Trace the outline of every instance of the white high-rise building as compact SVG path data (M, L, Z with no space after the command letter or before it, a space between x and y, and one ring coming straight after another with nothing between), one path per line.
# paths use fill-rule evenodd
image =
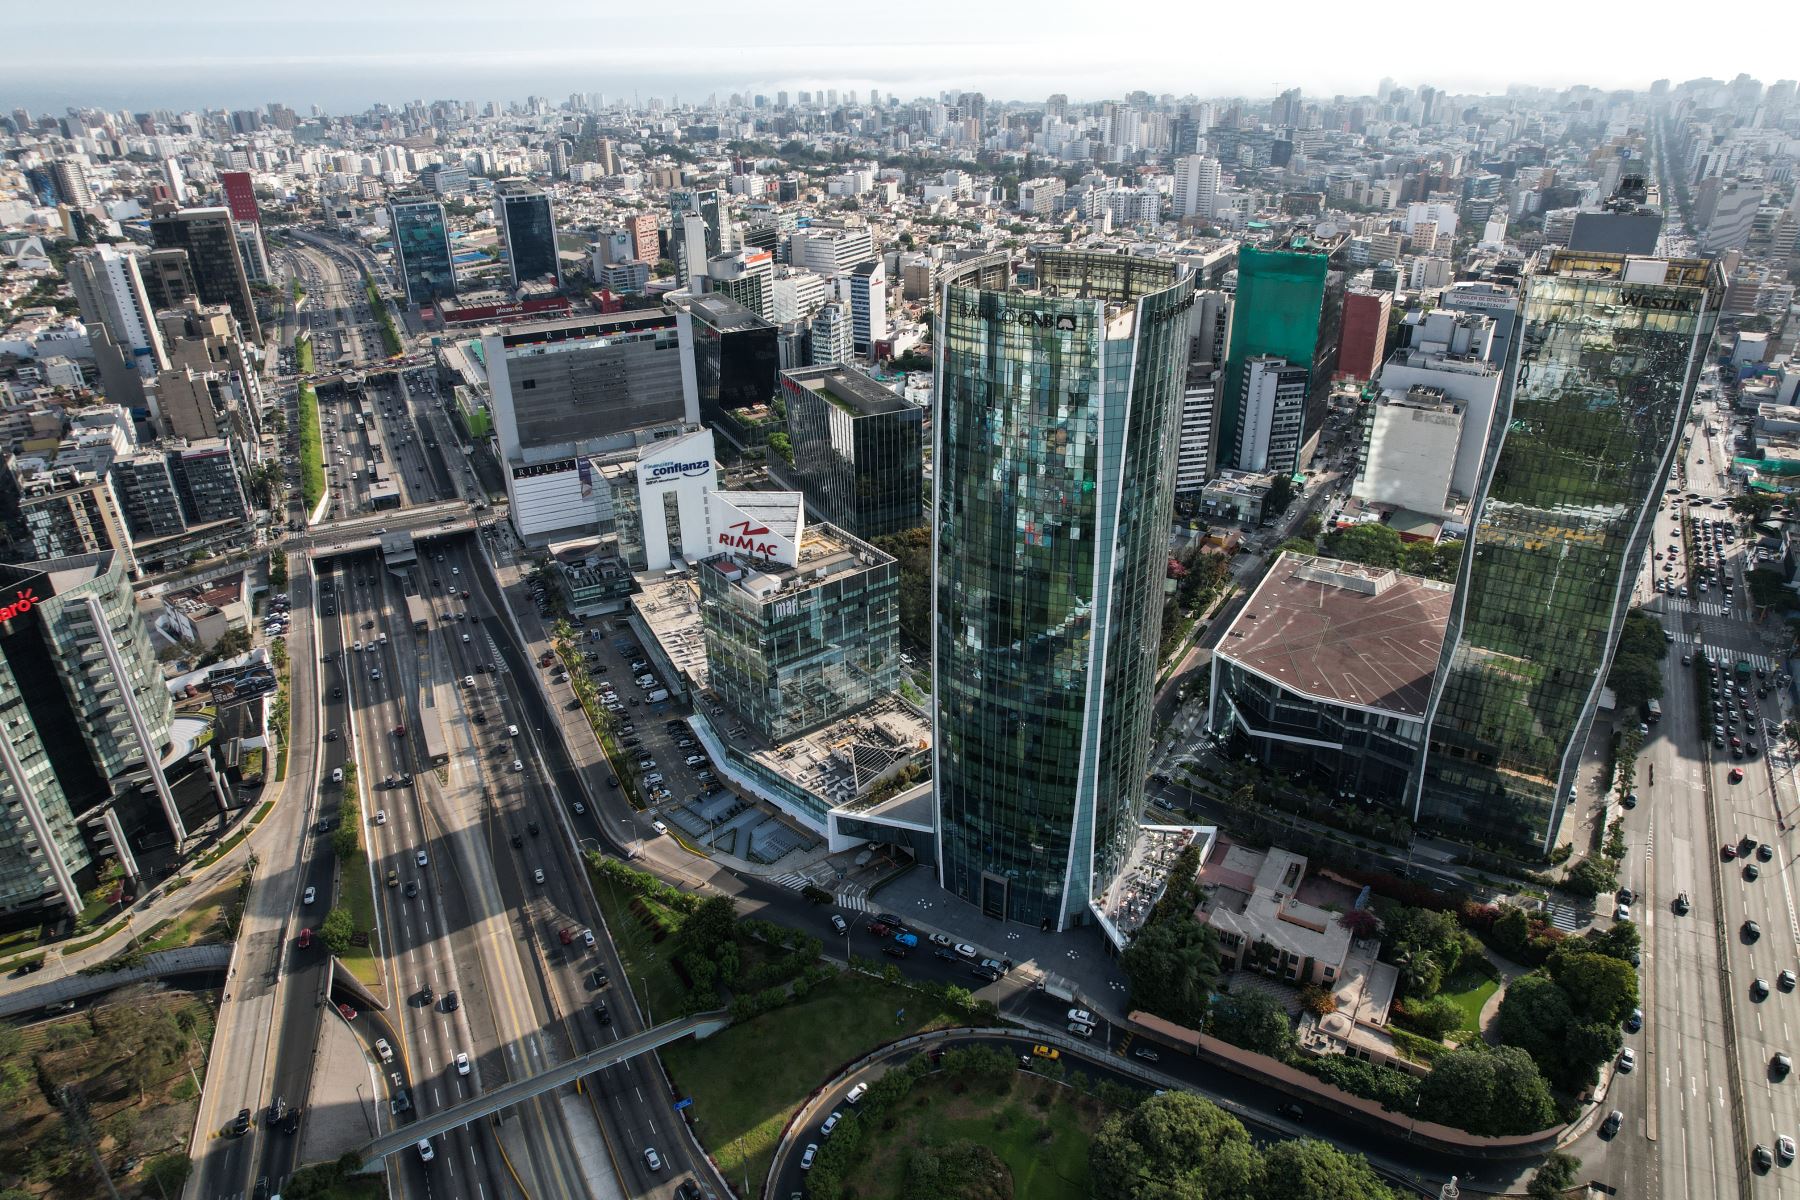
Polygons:
M114 343L129 350L140 372L147 376L169 367L166 348L160 328L156 325L136 257L104 245L75 254L67 275L86 322L103 324Z
M1240 409L1240 438L1236 466L1245 471L1291 473L1299 469L1299 453L1304 429L1305 407L1310 375L1309 367L1292 364L1279 356L1256 356L1245 361Z
M819 308L811 321L811 362L815 367L849 362L853 353L850 315L845 305L837 301L830 301Z
M1174 165L1173 214L1177 219L1193 217L1211 218L1221 183L1221 166L1217 160L1203 155L1187 155L1177 159Z
M795 321L809 321L830 296L829 284L823 276L813 271L790 267L781 267L776 269L772 283L773 305L772 320L779 324Z
M871 354L874 342L885 341L890 335L887 299L885 266L882 260L876 259L856 265L844 279L843 291L850 306L852 322L852 346L858 354Z

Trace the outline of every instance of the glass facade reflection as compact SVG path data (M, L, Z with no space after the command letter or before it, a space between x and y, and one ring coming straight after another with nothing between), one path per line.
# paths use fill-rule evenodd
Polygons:
M898 664L898 566L892 557L827 524L806 527L795 568L723 554L702 562L698 570L709 684L723 701L769 742L779 743L868 706L896 689Z
M1586 734L1649 538L1656 505L1679 447L1697 374L1713 331L1722 284L1711 261L1642 259L1558 251L1526 284L1512 367L1484 467L1485 489L1463 564L1430 716L1429 744L1418 809L1423 821L1459 839L1538 855L1553 849Z
M518 181L501 181L495 188L496 219L506 248L512 286L516 289L523 281L548 279L561 286L556 228L549 198L541 190Z
M810 506L827 520L861 537L873 539L923 525L923 411L860 372L839 365L783 372L782 389L794 459L794 472Z
M396 200L391 208L394 243L399 259L408 305L413 308L433 303L436 299L456 296L456 280L443 205L435 200L415 198Z
M939 867L942 886L992 916L1058 929L1085 918L1090 900L1116 872L1136 833L1149 750L1152 698L1194 280L1172 262L1101 253L1045 252L1034 260L1036 291L1015 290L1012 265L1003 254L972 260L945 278L938 308L934 566L935 776L939 801Z

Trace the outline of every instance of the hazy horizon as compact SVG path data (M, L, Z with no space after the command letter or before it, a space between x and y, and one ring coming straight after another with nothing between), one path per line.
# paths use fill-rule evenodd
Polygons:
M1583 7L1524 0L1473 26L1464 16L1406 23L1404 36L1369 21L1345 23L1342 8L1306 0L1275 23L1260 12L1199 13L1176 5L1141 4L1138 19L1094 28L1092 6L1045 0L1022 21L1010 10L922 0L890 10L844 10L825 23L816 7L773 3L751 11L716 0L693 0L678 9L624 8L601 15L574 0L540 0L526 20L499 12L484 0L447 0L428 6L383 0L318 0L302 14L213 6L151 20L126 0L95 0L75 11L23 11L8 18L12 55L0 105L60 114L67 106L130 110L257 107L272 102L339 113L418 99L518 101L533 93L559 102L575 91L700 103L710 94L836 89L913 98L950 90L978 90L998 101L1036 101L1055 91L1079 100L1118 97L1135 90L1178 95L1267 97L1297 85L1309 97L1369 95L1383 76L1456 94L1500 94L1510 86L1644 89L1654 79L1733 78L1743 66L1724 39L1717 49L1679 44L1654 16L1628 23Z

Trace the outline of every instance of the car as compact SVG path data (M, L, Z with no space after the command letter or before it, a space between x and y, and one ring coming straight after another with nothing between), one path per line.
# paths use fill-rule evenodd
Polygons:
M1733 767L1728 774L1728 778L1729 782L1735 784L1741 782L1744 777L1744 770L1740 767Z
M341 1003L336 1006L338 1011L345 1021L352 1021L356 1019L357 1015L357 1011L347 1004Z
M1000 971L984 966L978 965L971 969L971 974L987 982L997 982L1001 976Z
M971 945L959 943L954 946L954 950L957 954L965 959L972 960L979 958L979 951Z
M1601 1124L1600 1135L1604 1138L1611 1138L1617 1134L1622 1125L1623 1115L1620 1110L1615 1109L1610 1112Z
M387 873L386 878L386 885L389 887L398 887L400 882L398 870L394 868L390 868Z
M1625 1047L1620 1052L1618 1058L1618 1069L1622 1072L1631 1072L1636 1066L1635 1051L1630 1047Z
M1051 1061L1060 1060L1060 1049L1042 1044L1033 1045L1031 1056Z
M473 688L475 685L475 681L472 674L464 677L463 684L465 688Z
M422 868L428 866L428 857L427 852L423 849L416 851L416 865Z
M1785 1164L1794 1162L1796 1154L1796 1147L1794 1139L1787 1135L1781 1135L1777 1140L1776 1152L1781 1162Z
M841 1121L843 1115L841 1111L833 1111L820 1126L820 1138L828 1138Z
M248 1134L252 1121L251 1110L247 1107L240 1110L230 1127L230 1131L233 1136L242 1136Z
M610 788L618 789L619 785L619 778L615 775L609 775L607 781Z
M656 833L660 835L667 835L667 826L660 820L654 820L651 824Z
M542 868L538 868L533 871L534 882L541 884L545 884L545 874Z
M574 931L566 926L558 930L558 936L561 944L566 945L572 944L574 939Z
M1066 1026L1068 1032L1078 1037L1085 1038L1090 1038L1095 1031L1094 1026L1075 1021L1069 1021Z
M1763 862L1767 862L1771 861L1774 855L1772 847L1766 843L1762 843L1757 847L1756 854L1757 858Z
M312 942L313 934L311 928L302 928L297 940L297 948L304 950L309 948Z
M1772 1167L1774 1162L1772 1154L1767 1146L1759 1143L1755 1146L1752 1154L1753 1164L1758 1171L1767 1171Z
M417 1151L422 1162L428 1163L434 1160L435 1152L430 1139L420 1139L416 1144Z
M890 942L882 946L882 953L900 960L906 958L910 955L910 951L905 945Z
M458 1075L467 1076L470 1072L471 1068L469 1056L466 1052L458 1052L455 1056L454 1060L456 1071Z
M846 1095L846 1102L853 1105L859 1102L867 1092L869 1085L865 1082L859 1082L853 1086Z
M1146 1061L1153 1062L1159 1061L1159 1053L1153 1048L1146 1045L1138 1045L1133 1050L1133 1056Z
M380 1061L384 1064L392 1063L394 1057L394 1052L390 1043L384 1038L377 1038L374 1044L374 1048Z
M1791 969L1784 969L1777 975L1777 985L1783 992L1792 992L1796 986L1796 973Z
M1753 1000L1760 1002L1769 996L1769 986L1765 979L1755 978L1750 986L1750 994Z
M1756 881L1759 877L1760 871L1756 864L1751 862L1746 862L1742 870L1743 878L1747 881Z
M1770 1064L1770 1071L1777 1079L1784 1079L1791 1072L1792 1066L1791 1059L1787 1053L1777 1053L1772 1058Z
M453 990L445 993L443 1000L443 1011L448 1012L456 1012L460 1004L458 993Z
M698 755L688 755L684 761L686 766L693 767L705 764L707 760L704 756Z
M1734 860L1737 855L1737 849L1735 845L1731 843L1724 843L1721 848L1721 858L1726 861Z
M419 887L417 880L407 880L403 888L403 894L408 898L414 898L418 895Z
M929 933L926 940L932 945L942 947L949 947L953 946L953 939L941 933Z
M1091 1026L1097 1024L1090 1011L1079 1008L1072 1008L1066 1013L1067 1020Z
M1634 792L1629 792L1623 797L1621 802L1624 808L1628 809L1635 809L1639 801L1638 795Z
M516 758L511 761L510 770L513 773L522 773L524 768L521 760Z
M829 918L835 932L840 936L847 935L849 928L848 924L842 915L834 914Z
M1616 893L1616 897L1619 902L1625 904L1629 904L1634 903L1636 899L1635 894L1630 887L1620 887Z
M643 1154L647 1169L653 1172L658 1172L662 1169L663 1161L654 1147L646 1147Z
M302 906L309 906L316 902L317 896L317 890L315 886L308 885L304 891L301 900Z
M985 958L980 961L980 965L1003 975L1006 973L1009 968L1007 964L992 958Z
M595 935L591 929L582 929L581 936L583 943L586 948L595 948L597 939Z

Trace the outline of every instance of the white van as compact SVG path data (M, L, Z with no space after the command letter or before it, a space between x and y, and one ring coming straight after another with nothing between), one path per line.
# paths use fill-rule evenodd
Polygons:
M519 737L519 727L515 724L509 724L507 728L508 736L511 737Z

